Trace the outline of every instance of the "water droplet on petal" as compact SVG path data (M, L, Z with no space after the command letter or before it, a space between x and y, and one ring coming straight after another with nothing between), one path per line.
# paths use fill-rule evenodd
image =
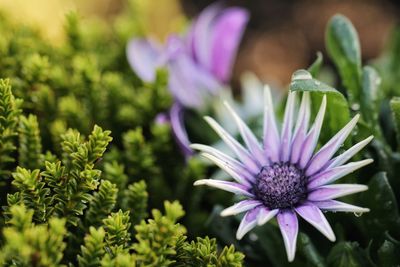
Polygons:
M354 215L357 217L361 217L363 213L361 212L354 212Z
M307 80L312 79L312 76L308 71L304 70L298 70L294 72L292 76L292 81L299 80Z

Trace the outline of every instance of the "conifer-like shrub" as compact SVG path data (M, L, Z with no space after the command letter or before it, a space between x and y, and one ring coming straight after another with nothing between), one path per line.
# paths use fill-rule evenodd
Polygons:
M58 47L43 39L36 29L13 23L6 14L0 15L0 30L2 37L0 48L0 153L0 199L2 207L0 261L1 266L194 266L201 260L204 266L242 266L244 255L231 247L217 247L215 239L195 239L197 235L202 235L206 212L198 203L200 195L189 195L195 178L204 175L204 167L196 158L186 162L172 138L169 125L154 123L155 115L168 109L172 99L166 88L167 74L161 69L154 84L146 84L140 81L128 67L124 54L126 38L102 28L104 35L96 35L97 29L82 25L77 14L66 15L65 32L68 40ZM189 251L189 247L202 245L211 248L206 251ZM185 218L182 205L176 200L180 200L190 211ZM186 228L182 223L193 228L188 238Z

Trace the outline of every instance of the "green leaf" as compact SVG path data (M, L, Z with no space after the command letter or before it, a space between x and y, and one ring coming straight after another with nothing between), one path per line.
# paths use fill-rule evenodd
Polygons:
M342 15L336 15L329 21L326 32L326 45L328 53L338 69L345 88L346 87L350 102L355 103L359 102L361 90L361 57L359 39L356 30L350 21Z
M81 246L81 253L78 257L78 262L80 267L92 267L99 266L100 261L101 257L105 254L105 241L104 243L105 235L105 230L101 227L97 229L93 227L89 227L89 234L86 235L84 239L84 245Z
M380 86L381 79L379 75L375 69L369 66L365 66L363 69L362 78L362 92L360 96L360 107L362 115L365 121L371 124L377 122L377 116L379 112L377 109L376 102L378 90L379 84ZM376 128L378 127L373 127Z
M20 118L18 130L19 134L19 146L18 150L19 154L19 165L26 168L31 169L40 168L42 164L43 155L42 154L42 148L40 132L37 117L33 115L29 115L28 117L22 116Z
M304 255L307 259L307 260L313 264L313 266L320 267L325 267L326 265L324 261L324 259L319 253L315 246L310 239L309 236L303 233L299 233L299 249Z
M391 109L395 127L396 131L397 141L398 144L400 144L400 97L395 97L391 99L390 104Z
M389 240L385 240L381 246L378 250L378 256L379 266L398 266L400 263L400 258L398 257L400 250L400 246Z
M370 209L370 212L363 215L363 222L365 222L366 229L369 235L373 237L380 237L384 231L388 231L392 235L396 236L400 231L400 217L397 202L395 196L389 183L385 172L378 172L371 180L368 184L369 190L362 195L363 204Z
M319 50L317 53L317 57L316 59L308 69L308 70L313 77L319 76L318 75L319 73L322 65L323 63L323 56L321 52Z
M318 111L323 94L327 94L327 107L324 122L324 131L321 132L320 139L321 143L327 141L335 134L350 120L350 116L348 104L344 96L340 92L318 80L312 78L311 74L305 70L297 70L292 76L292 81L290 85L290 91L296 91L303 92L307 91L311 92L312 102L312 111L315 116Z
M360 248L358 242L340 242L333 247L330 252L327 258L328 266L337 267L361 267L368 266L365 258L364 252Z

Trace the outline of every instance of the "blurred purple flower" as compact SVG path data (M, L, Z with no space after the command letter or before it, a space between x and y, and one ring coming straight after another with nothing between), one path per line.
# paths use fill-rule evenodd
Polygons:
M167 42L164 46L151 39L134 38L127 44L127 55L129 64L141 79L147 82L154 82L157 68L166 67L169 72L168 88L176 101L169 113L173 131L176 138L185 155L191 155L192 151L183 122L183 112L185 108L200 109L206 106L208 98L217 94L230 79L233 64L239 44L249 17L248 12L241 8L233 7L223 9L220 4L213 4L206 8L193 23L186 36L182 37L174 35L169 36Z
M340 155L334 156L356 125L359 115L357 115L323 146L318 148L318 139L322 128L326 107L326 97L324 96L320 107L313 124L309 128L311 113L310 92L304 92L299 109L295 110L296 92L290 92L288 98L280 133L275 117L270 90L266 87L265 92L263 141L261 143L230 105L226 103L227 110L231 113L231 119L235 122L243 140L244 146L236 140L212 118L206 116L206 120L226 144L236 155L236 159L212 147L193 143L192 148L201 151L203 156L217 165L231 176L236 182L214 179L204 179L196 181L194 185L206 185L234 193L245 198L234 205L222 211L221 216L236 215L245 212L236 234L236 238L240 239L257 225L262 225L276 216L282 234L289 261L294 261L298 231L298 215L311 224L331 241L335 241L335 235L322 211L363 213L369 210L335 200L340 197L367 190L367 186L355 184L335 184L336 181L350 173L372 162L372 158L348 163L351 158L371 141L373 137L369 137L355 145Z

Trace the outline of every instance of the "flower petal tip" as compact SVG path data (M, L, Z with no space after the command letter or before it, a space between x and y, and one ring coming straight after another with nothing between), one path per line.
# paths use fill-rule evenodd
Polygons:
M198 180L193 183L194 186L205 185L207 185L207 180L205 179L201 180Z
M359 189L358 192L360 192L367 191L369 187L366 185L357 185L359 186L358 189Z
M229 206L231 207L226 208L220 212L220 216L222 217L233 216L231 215L236 215L237 213L235 209L235 205L233 206Z
M370 209L368 208L361 208L360 211L360 213L363 213L370 212ZM362 211L361 212L361 210L362 210Z
M243 238L244 234L244 233L238 231L236 234L236 238L237 240L241 240Z
M356 123L359 119L360 117L360 114L356 114L353 118L353 119Z
M212 117L208 116L203 116L203 118L208 124L212 124L214 121L214 119Z
M224 210L220 212L220 215L221 217L225 217L233 215L231 210L225 209Z
M363 166L369 165L370 164L374 162L374 160L370 158L371 159L365 159L363 162Z
M335 242L336 240L336 236L333 234L329 236L326 236L328 239L329 240L332 242Z
M191 144L188 146L194 150L201 150L201 147L204 145L194 143L192 144Z

